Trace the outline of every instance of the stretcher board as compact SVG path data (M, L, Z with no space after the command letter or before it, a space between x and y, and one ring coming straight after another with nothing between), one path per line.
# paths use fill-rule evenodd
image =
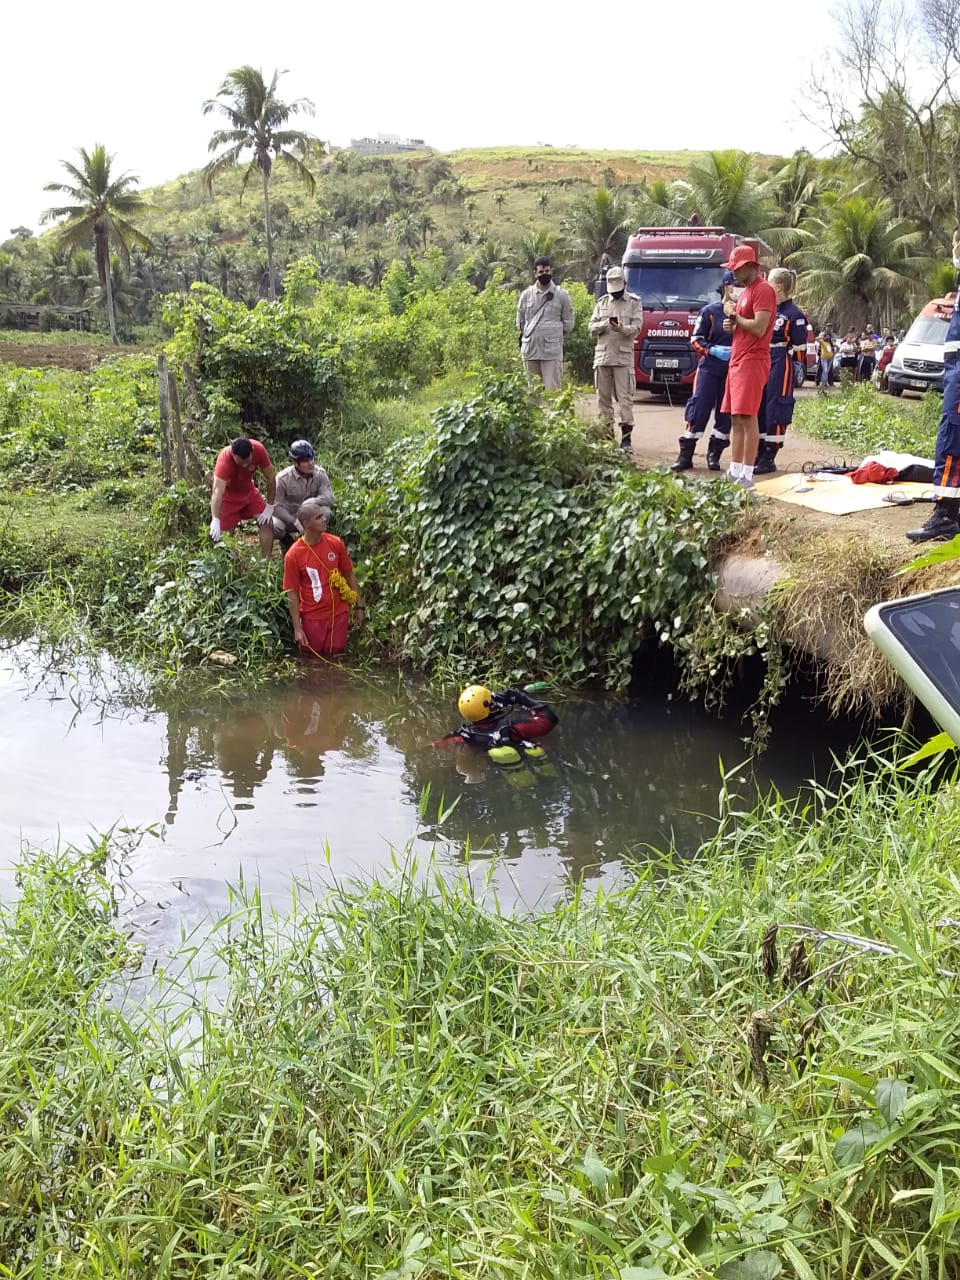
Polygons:
M846 476L824 481L809 481L803 474L791 473L757 481L754 493L829 514L843 515L859 511L896 505L884 501L885 496L893 492L913 498L931 494L932 485L913 482L895 483L891 485L855 484ZM810 483L808 491L797 492L797 487Z

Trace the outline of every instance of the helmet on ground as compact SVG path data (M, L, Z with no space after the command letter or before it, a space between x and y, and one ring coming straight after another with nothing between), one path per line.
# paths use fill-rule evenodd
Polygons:
M472 722L478 722L486 718L491 712L493 708L493 696L490 690L480 685L470 685L461 692L458 701L458 708L461 715L466 719Z
M295 462L299 461L314 460L315 456L315 452L313 447L307 440L298 440L289 445L289 456Z

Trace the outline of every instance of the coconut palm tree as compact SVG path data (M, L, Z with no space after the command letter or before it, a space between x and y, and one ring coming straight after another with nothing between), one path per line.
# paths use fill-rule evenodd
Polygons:
M80 164L62 163L73 182L46 184L45 190L69 196L71 202L47 210L41 217L43 223L67 219L59 231L61 242L74 248L84 248L93 243L98 276L105 302L111 339L114 344L118 342L110 260L111 241L119 248L124 264L128 264L131 247L151 248L150 239L129 221L130 216L145 211L149 207L135 188L139 178L128 172L115 177L111 171L114 158L102 144L96 144L89 153L83 148L78 149Z
M689 165L686 177L689 190L688 200L691 211L697 213L704 224L722 226L745 236L754 235L772 222L770 200L757 179L755 156L739 150L708 151L703 163Z
M828 192L819 211L798 230L803 244L787 260L800 269L797 300L815 310L822 319L860 329L867 320L891 325L915 295L927 287L920 284L932 263L918 251L923 236L911 223L894 217L889 203L858 196L842 199Z
M689 184L679 179L668 183L665 179L661 178L653 181L641 189L639 204L637 211L637 225L650 226L668 226L686 223L692 211L689 196L690 191Z
M218 111L228 119L229 127L217 130L211 137L208 150L219 153L203 170L204 183L211 192L215 179L225 171L240 165L245 153L250 152L251 158L244 172L241 188L241 198L254 171L258 171L262 182L269 299L276 300L276 285L273 258L273 235L269 186L274 162L283 162L303 180L312 194L315 188L313 175L300 157L316 139L308 133L285 127L290 118L302 112L313 115L315 106L303 97L287 104L277 97L277 82L285 72L275 71L268 87L261 70L245 65L227 74L215 98L204 102L203 115Z
M418 248L420 241L420 226L417 214L409 209L401 209L390 215L386 221L386 227L397 243L398 247L410 249Z
M559 281L563 276L565 264L560 255L560 240L557 234L547 229L527 233L514 242L509 254L509 265L514 287L524 288L532 282L535 258L539 256L548 256L552 261L554 278Z
M564 228L572 261L584 278L588 279L595 275L600 261L605 254L615 261L620 262L632 222L621 194L606 187L599 187L581 197L572 205L564 222Z

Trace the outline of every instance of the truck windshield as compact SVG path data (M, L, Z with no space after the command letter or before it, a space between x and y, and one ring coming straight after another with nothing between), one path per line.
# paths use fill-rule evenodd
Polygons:
M920 316L915 319L904 339L904 343L925 344L935 346L943 346L945 342L949 323L948 319L938 316Z
M658 263L627 266L628 287L631 291L640 295L646 305L668 309L673 306L699 308L719 298L718 290L723 270L719 265L703 266Z

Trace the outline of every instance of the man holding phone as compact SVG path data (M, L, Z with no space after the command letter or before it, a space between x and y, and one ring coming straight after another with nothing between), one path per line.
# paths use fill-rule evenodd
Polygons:
M632 448L633 396L635 389L634 349L636 337L642 328L643 314L641 298L625 290L625 275L622 266L614 265L608 269L606 280L607 293L598 299L588 325L589 332L597 338L594 362L594 372L599 412L610 425L613 421L613 397L617 401L620 425L620 447L626 451Z
M516 322L519 331L521 353L527 374L532 378L539 377L546 390L559 390L561 386L563 359L563 336L573 330L575 318L571 299L566 291L553 283L552 265L548 257L541 255L535 259L536 283L522 292L519 299Z

